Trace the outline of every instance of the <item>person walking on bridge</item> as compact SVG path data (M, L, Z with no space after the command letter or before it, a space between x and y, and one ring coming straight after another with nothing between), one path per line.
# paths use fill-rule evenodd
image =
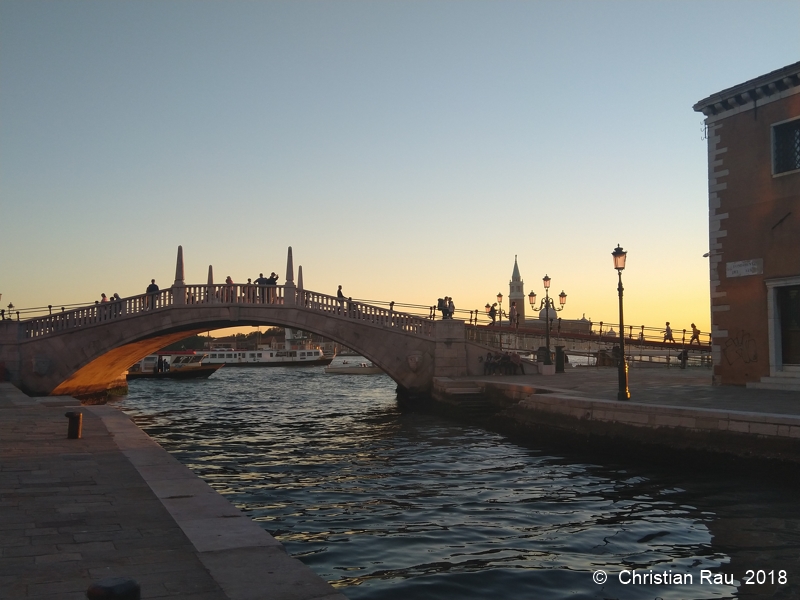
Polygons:
M339 304L340 308L340 314L342 311L343 306L344 308L344 303L345 297L342 290L342 285L338 286L337 296L337 300Z
M698 346L702 346L702 345L699 338L700 334L700 330L698 329L694 323L691 323L692 331L692 335L690 341L690 347L695 340L696 340L698 344Z
M147 297L146 305L146 309L155 309L156 298L159 291L159 287L155 284L155 279L151 279L151 284L147 287L146 291Z
M674 339L672 330L670 326L670 322L666 322L666 328L664 331L664 337L663 342L671 341L674 345L676 343Z

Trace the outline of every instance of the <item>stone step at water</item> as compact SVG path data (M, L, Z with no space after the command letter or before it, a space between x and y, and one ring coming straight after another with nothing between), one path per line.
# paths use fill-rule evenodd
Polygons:
M444 390L449 395L460 395L481 394L482 390L477 387L449 387Z
M761 389L787 391L795 391L800 392L800 378L780 377L763 377L760 382L748 382L745 387L752 389Z

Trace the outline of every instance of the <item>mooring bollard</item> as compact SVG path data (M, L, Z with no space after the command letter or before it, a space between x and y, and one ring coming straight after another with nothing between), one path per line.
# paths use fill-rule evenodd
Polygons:
M68 428L68 439L80 439L82 434L82 412L68 412L64 415L69 419Z
M91 600L140 600L140 586L134 579L119 577L113 577L100 580L92 584L88 589L86 593L87 598Z

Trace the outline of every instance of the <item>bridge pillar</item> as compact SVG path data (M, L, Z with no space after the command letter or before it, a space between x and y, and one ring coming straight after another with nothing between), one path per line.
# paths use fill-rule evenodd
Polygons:
M447 319L434 322L435 349L434 354L434 377L463 377L468 375L467 362L466 337L465 324L463 320Z
M24 337L24 330L21 323L9 320L0 321L0 381L10 381L16 385L19 385L20 377L20 354L19 343Z

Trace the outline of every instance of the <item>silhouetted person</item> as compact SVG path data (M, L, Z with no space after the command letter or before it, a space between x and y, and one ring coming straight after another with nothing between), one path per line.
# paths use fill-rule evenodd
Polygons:
M272 272L269 278L266 279L266 284L268 287L267 292L268 302L273 304L276 300L276 287L279 276Z
M263 273L259 273L259 278L257 278L254 283L258 286L258 296L261 303L265 303L266 299L266 287L268 283L268 279L264 277Z
M491 318L492 322L491 324L494 325L496 324L497 310L496 305L497 307L497 303L493 303L489 310L488 315Z
M672 330L670 326L670 322L666 322L666 328L664 332L664 337L663 342L671 341L674 345L676 343L673 336Z
M151 284L147 286L146 293L148 294L147 299L147 309L155 309L156 298L159 291L159 287L155 284L155 279L151 279Z
M692 330L692 335L690 341L690 346L696 340L698 344L698 346L702 346L699 338L700 334L700 330L698 329L694 323L691 324Z

